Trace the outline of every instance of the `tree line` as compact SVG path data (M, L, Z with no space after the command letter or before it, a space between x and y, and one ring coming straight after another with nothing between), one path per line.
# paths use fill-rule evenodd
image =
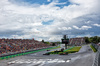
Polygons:
M85 42L88 43L95 43L96 44L100 42L100 37L99 36L95 36L93 37L85 37Z

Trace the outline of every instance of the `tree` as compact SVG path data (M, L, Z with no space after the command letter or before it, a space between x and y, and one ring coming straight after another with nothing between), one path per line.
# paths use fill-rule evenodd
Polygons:
M86 44L87 43L95 43L96 44L100 42L100 37L96 36L92 37L88 38L90 37L85 37Z
M98 37L98 42L100 42L100 37Z
M44 43L44 40L41 41Z
M95 44L96 42L96 44L99 43L98 39L99 41L99 37L98 36L94 36L93 40Z
M85 37L85 41L86 43L90 43L91 42L89 38L87 37Z
M55 43L53 43L52 46L55 46Z
M44 42L45 44L49 44L50 46L50 43L48 42Z

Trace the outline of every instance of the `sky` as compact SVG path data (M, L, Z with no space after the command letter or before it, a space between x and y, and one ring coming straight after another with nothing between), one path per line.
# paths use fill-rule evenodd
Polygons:
M82 0L0 0L0 38L13 38L30 39L35 38L33 39L41 41L43 39L45 41L61 41L61 39L63 36L64 35L68 35L69 38L80 37L89 36L87 37L96 36L100 36L100 4L100 0L86 0L88 1Z

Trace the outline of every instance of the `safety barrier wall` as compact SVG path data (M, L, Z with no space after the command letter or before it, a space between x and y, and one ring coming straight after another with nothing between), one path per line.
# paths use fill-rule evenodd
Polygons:
M92 43L92 47L93 45L97 50L95 58L93 65L94 66L100 66L100 46L97 45Z
M12 58L18 56L20 56L29 54L37 52L42 51L49 49L52 49L59 48L59 46L55 47L51 47L43 49L33 50L22 52L15 53L9 54L4 55L0 56L0 60Z
M92 46L94 46L98 51L99 46L93 43L92 42Z

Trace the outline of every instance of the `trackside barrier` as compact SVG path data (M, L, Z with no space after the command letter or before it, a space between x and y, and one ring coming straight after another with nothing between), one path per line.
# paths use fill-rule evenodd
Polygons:
M27 55L28 54L35 53L41 51L47 50L48 49L52 49L59 48L59 45L58 47L54 47L43 49L30 51L26 52L18 53L19 54L15 53L17 54L12 54L4 56L2 56L1 55L0 60L12 58L18 56Z
M92 42L92 46L94 46L98 51L99 46L93 43Z
M97 45L92 43L92 44L97 50L94 62L92 66L100 66L100 46Z

